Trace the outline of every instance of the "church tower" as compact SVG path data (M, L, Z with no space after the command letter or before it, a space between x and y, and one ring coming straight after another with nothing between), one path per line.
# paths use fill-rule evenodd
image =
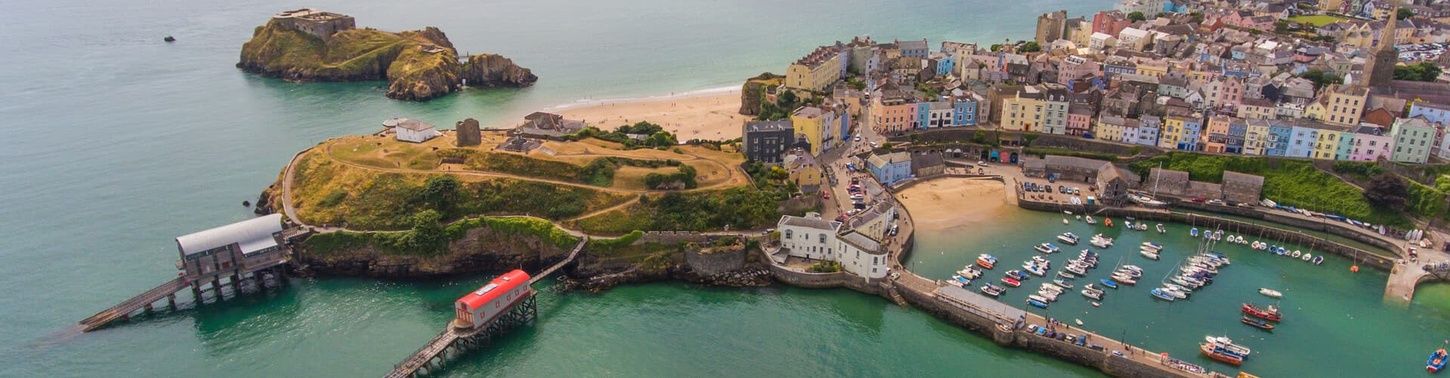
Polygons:
M1392 8L1386 21L1385 27L1381 30L1379 42L1374 48L1367 60L1363 72L1366 77L1365 84L1371 88L1389 87L1393 79L1394 69L1398 60L1398 54L1395 48L1396 27L1398 22L1397 17L1399 6L1398 1L1392 0Z

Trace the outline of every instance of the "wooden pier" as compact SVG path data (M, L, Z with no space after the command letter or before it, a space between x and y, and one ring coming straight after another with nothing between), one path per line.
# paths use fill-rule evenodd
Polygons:
M481 326L472 328L459 328L451 320L441 332L397 365L386 377L393 378L412 377L436 371L444 367L450 356L457 356L467 351L479 348L488 343L491 339L517 327L534 321L537 317L536 294L531 290L529 295L510 306L509 311L500 315L491 321ZM531 277L528 283L529 287L574 261L590 239L585 235L565 258Z
M230 287L233 298L243 293L243 283L254 280L258 290L266 290L269 277L280 287L285 279L284 271L290 260L287 240L303 235L283 229L281 215L275 214L251 219L175 238L181 259L177 262L177 277L80 321L79 326L83 332L97 330L117 321L126 320L138 311L153 312L155 303L164 299L169 310L177 309L177 293L190 288L192 302L198 305L207 302L206 292L212 292L211 298L215 303L225 299L225 288Z

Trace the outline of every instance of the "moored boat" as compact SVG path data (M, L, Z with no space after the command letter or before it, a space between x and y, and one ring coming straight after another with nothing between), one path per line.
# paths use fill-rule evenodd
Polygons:
M1059 271L1056 276L1066 279L1073 279L1079 277L1067 271Z
M1271 332L1275 327L1275 325L1265 320L1254 318L1248 316L1244 316L1241 318L1241 322L1252 327Z
M1050 254L1059 252L1060 248L1050 243L1040 243L1042 244L1035 245L1034 248L1037 252L1045 254Z
M1432 353L1427 359L1426 368L1427 372L1432 373L1437 373L1442 370L1443 370L1446 365L1447 359L1447 353L1445 349L1441 348Z
M1179 300L1187 298L1187 294L1176 289L1169 287L1165 286L1156 289L1167 295Z
M989 254L981 254L976 261L976 264L981 267L988 270L993 269L997 261L995 257Z
M1089 288L1085 288L1079 292L1085 297L1095 300L1101 300L1104 293L1104 291L1100 290L1094 290Z
M1140 249L1146 250L1150 250L1156 252L1160 251L1163 247L1162 245L1157 243L1145 241L1141 245Z
M1049 306L1046 301L1042 299L1036 299L1030 298L1026 300L1026 303L1032 306L1045 309Z
M1079 241L1079 237L1071 232L1065 232L1065 233L1058 235L1057 239L1062 242L1069 245L1076 245Z
M1312 262L1315 265L1322 265L1325 259L1323 255L1318 255L1320 256L1315 256Z
M1244 303L1241 307L1241 312L1246 315L1270 321L1279 322L1283 317L1276 306L1272 305L1261 308L1249 303Z
M1000 281L1004 284L1011 287L1020 287L1022 282L1012 277L1003 277Z
M1205 342L1215 344L1216 346L1236 355L1246 358L1251 354L1251 350L1249 348L1236 344L1234 344L1232 340L1226 336L1219 336L1205 335Z
M1166 233L1166 229L1163 224L1157 224L1156 227L1157 232L1161 234L1164 233Z
M1313 257L1311 253L1305 253L1301 258L1302 261L1309 262L1312 258Z
M1282 293L1276 290L1267 288L1261 288L1257 291L1262 295L1273 298L1282 298Z
M1130 276L1124 273L1116 273L1111 276L1111 278L1118 283L1128 285L1135 285L1137 281Z
M1102 278L1101 280L1100 278L1100 283L1105 287L1109 288L1116 289L1118 288L1118 284L1114 281L1107 278Z
M1154 297L1158 299L1166 301L1171 302L1175 300L1175 298L1165 292L1160 288L1155 288L1150 291L1150 294Z
M1051 282L1056 285L1065 289L1069 289L1074 287L1071 281L1062 279L1055 279Z
M1160 256L1158 252L1147 250L1140 250L1140 255L1151 260L1159 260Z
M1006 288L990 284L987 284L980 287L979 290L984 294L992 297L996 297L1000 296L1004 291L1005 293Z
M953 276L953 278L952 279L944 280L950 285L955 286L960 288L964 288L966 286L965 285L962 281L955 279L961 277L959 276Z
M1210 343L1200 343L1200 350L1203 354L1211 359L1231 365L1240 367L1243 362L1243 358L1223 350Z

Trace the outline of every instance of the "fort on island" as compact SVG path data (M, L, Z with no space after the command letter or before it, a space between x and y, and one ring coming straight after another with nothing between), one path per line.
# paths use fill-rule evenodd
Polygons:
M299 9L280 12L272 17L272 21L288 29L299 31L323 40L327 40L335 33L356 28L355 20L352 16L336 13L316 10L308 8Z
M259 217L178 237L177 277L80 322L86 332L155 312L162 299L172 311L188 287L196 305L269 289L289 275L358 276L394 279L498 275L482 287L462 292L440 332L394 366L390 378L434 374L464 351L488 350L490 339L543 317L535 302L538 281L554 276L558 291L596 291L627 283L676 280L716 286L753 287L775 283L806 288L846 288L931 314L1007 347L1039 353L1119 377L1249 377L1261 368L1284 374L1291 351L1253 352L1225 337L1208 337L1185 349L1176 339L1145 337L1068 319L1097 311L1119 311L1135 328L1146 312L1118 306L1193 306L1163 318L1219 311L1261 341L1323 336L1264 332L1312 316L1287 305L1306 293L1260 287L1251 293L1231 292L1238 264L1272 266L1275 284L1297 279L1275 265L1346 267L1307 275L1358 274L1361 267L1386 271L1381 302L1407 305L1421 283L1450 281L1450 235L1445 232L1450 178L1450 86L1440 77L1445 55L1405 54L1406 43L1446 35L1421 8L1450 11L1450 3L1403 8L1397 3L1365 2L1322 9L1272 1L1241 10L1220 2L1123 0L1113 9L1075 18L1061 10L1038 16L1033 39L984 46L958 41L896 40L878 43L867 35L816 47L784 66L784 75L765 74L747 81L740 92L740 139L685 138L654 119L599 121L540 111L490 127L475 119L453 120L389 119L373 134L335 137L296 153L256 201ZM272 24L324 40L356 27L351 16L303 8L276 14ZM996 222L1024 229L988 243L923 250L922 243L997 231ZM1191 295L1245 299L1227 311L1188 301ZM1312 355L1323 339L1296 339ZM1021 244L1017 235L1040 231L1032 245ZM1407 20L1394 20L1402 9L1414 9Z

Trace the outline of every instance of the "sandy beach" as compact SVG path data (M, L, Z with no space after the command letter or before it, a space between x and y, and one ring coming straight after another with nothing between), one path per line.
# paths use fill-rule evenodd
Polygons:
M986 221L1002 216L1014 208L1007 203L1004 184L993 180L958 178L940 178L911 187L896 194L896 198L907 208L918 230L939 230Z
M692 139L728 140L740 137L743 123L752 117L737 114L740 106L740 90L736 88L731 90L715 90L677 95L632 99L602 100L581 104L564 105L552 110L568 118L582 120L592 125L607 129L644 120L658 124L675 133L681 142Z

